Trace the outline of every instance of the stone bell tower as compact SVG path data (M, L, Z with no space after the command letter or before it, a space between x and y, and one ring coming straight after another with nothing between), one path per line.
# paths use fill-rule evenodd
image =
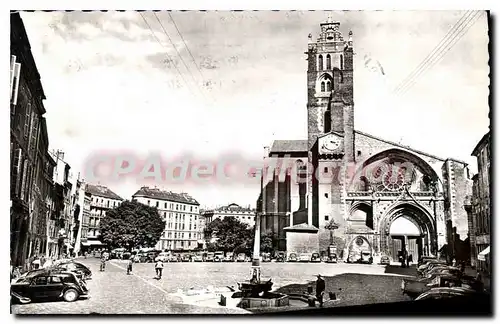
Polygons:
M321 32L316 41L312 41L312 35L309 35L309 41L307 55L308 64L307 79L308 101L307 105L308 115L308 145L309 149L314 145L318 136L332 131L344 134L349 138L348 142L352 143L352 136L354 123L353 98L353 55L352 32L349 32L349 39L345 41L340 30L340 23L329 18L326 22L320 23ZM353 144L346 146L346 155L351 161L354 157Z
M317 40L313 41L310 34L307 55L308 64L307 79L308 101L307 105L308 119L308 160L314 169L314 173L308 171L308 223L318 229L319 245L320 250L326 250L330 242L330 234L324 227L332 220L340 225L339 231L344 230L344 221L343 216L345 212L344 182L347 163L354 161L354 115L353 92L353 51L352 32L349 32L349 39L345 41L340 30L340 23L329 18L326 22L320 24L321 31ZM316 175L323 172L339 176L334 177L339 180L322 183Z

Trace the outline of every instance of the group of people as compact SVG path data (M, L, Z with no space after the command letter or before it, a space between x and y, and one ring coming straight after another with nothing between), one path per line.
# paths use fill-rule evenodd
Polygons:
M405 250L403 250L398 252L399 261L401 262L401 267L403 268L410 267L413 262L413 255L411 254L408 255L408 252Z
M157 259L155 263L156 280L157 279L161 279L164 265L163 266L163 262L159 259ZM106 263L109 259L109 252L105 251L101 253L101 261L100 272L105 271L106 265ZM127 276L131 274L133 270L134 259L134 255L132 255L128 258L127 262L127 266L126 270L127 272Z
M162 278L163 266L164 268L163 262L160 260L162 259L157 259L155 263L156 280L157 278L158 280ZM135 256L132 256L128 259L127 264L127 275L131 274L133 269L134 257Z

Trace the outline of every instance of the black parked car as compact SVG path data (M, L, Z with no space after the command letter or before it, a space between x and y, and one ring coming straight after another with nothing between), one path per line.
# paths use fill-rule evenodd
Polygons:
M286 258L286 253L281 251L279 251L276 256L276 262L285 262Z
M34 300L55 299L62 299L68 302L76 301L80 297L88 296L89 292L87 287L84 281L77 278L74 273L57 270L49 270L43 269L43 271L32 272L20 278L16 282L11 284L11 296L22 303L28 303Z
M66 261L68 262L56 263L56 264L52 266L52 268L57 269L61 269L79 274L81 278L85 279L83 280L88 280L92 278L92 273L90 269L86 266L81 263L73 261Z

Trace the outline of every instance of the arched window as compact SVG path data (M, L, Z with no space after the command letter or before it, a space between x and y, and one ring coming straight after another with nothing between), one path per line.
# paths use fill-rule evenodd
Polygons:
M329 53L326 58L326 68L327 70L331 70L331 57Z
M343 67L344 65L343 55L340 55L340 69L342 70L345 68Z
M322 55L319 55L319 59L318 62L319 60L318 66L319 64L318 70L321 71L323 70L323 59Z
M331 87L331 82L329 81L327 81L326 86L326 91L330 92L332 90Z
M325 82L321 82L321 92L324 92L325 90Z

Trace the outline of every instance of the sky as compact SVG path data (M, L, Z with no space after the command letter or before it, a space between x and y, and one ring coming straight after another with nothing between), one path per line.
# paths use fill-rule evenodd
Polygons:
M409 146L444 158L451 157L469 162L472 172L476 171L475 161L470 155L476 144L488 130L488 29L485 12L481 13L460 28L462 34L443 56L412 82L403 96L395 96L393 91L430 54L466 11L373 11L187 12L166 12L114 12L84 12L21 13L46 95L45 103L50 149L62 149L74 175L84 172L86 161L97 152L126 152L145 157L152 153L161 153L165 158L193 156L197 159L218 159L224 153L239 154L246 159L261 160L266 146L270 146L274 139L307 139L306 82L308 35L319 36L319 23L330 17L340 23L345 40L349 31L353 31L355 129ZM259 182L223 184L208 182L203 184L181 183L157 186L168 190L187 192L206 207L234 203L254 206L260 189ZM100 182L127 200L142 185L131 175L125 182ZM368 58L382 66L383 73L366 62Z

